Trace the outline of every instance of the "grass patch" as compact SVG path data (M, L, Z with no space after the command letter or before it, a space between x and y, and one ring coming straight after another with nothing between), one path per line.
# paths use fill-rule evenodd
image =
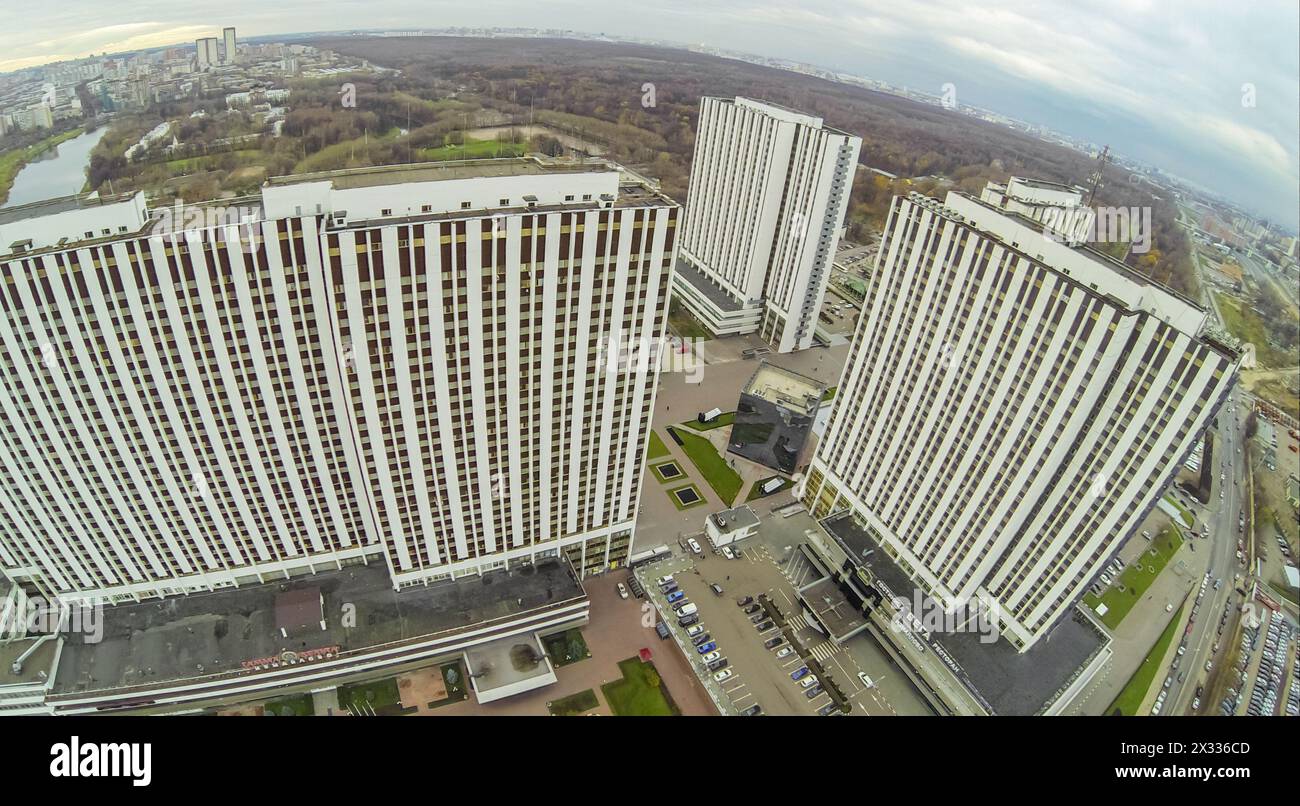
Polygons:
M708 439L679 429L669 429L680 439L683 450L724 504L729 507L733 504L743 484L742 479L717 451Z
M1172 496L1166 496L1164 500L1176 508L1185 524L1189 528L1193 526L1195 521L1193 514Z
M1226 328L1235 336L1243 341L1254 345L1258 362L1261 366L1269 368L1284 368L1289 365L1294 366L1294 356L1269 344L1270 326L1249 304L1227 294L1215 291L1216 300Z
M314 716L314 704L312 696L307 693L272 700L264 705L264 714L270 716Z
M1176 526L1171 525L1155 536L1137 564L1127 566L1116 581L1099 597L1089 593L1083 597L1084 603L1095 611L1099 604L1105 604L1108 609L1101 621L1112 630L1116 628L1161 572L1169 560L1182 544L1183 539Z
M618 663L623 679L602 685L602 689L613 713L620 716L675 716L681 714L671 700L653 663L644 663L634 657Z
M833 399L837 391L837 386L833 385L824 390L821 399L822 403Z
M762 486L771 480L778 479L783 482L781 487L766 495L773 495L782 491L794 485L792 480L779 475L774 475L754 482L745 501L753 501L759 498L766 497L762 490Z
M671 452L656 432L652 430L650 434L647 451L647 459L653 459L671 455Z
M698 432L706 431L732 424L735 421L736 412L725 412L710 422L702 423L695 419L686 421L680 424Z
M651 469L656 478L662 483L670 483L679 481L683 479L685 475L682 471L677 462L665 462L658 465L651 466ZM666 472L669 470L676 471L670 475Z
M564 632L544 637L542 641L545 650L556 668L590 658L591 654L579 628L574 628Z
M690 338L711 339L712 335L675 297L670 304L668 319L668 326L671 331L682 338Z
M439 147L423 148L416 150L419 161L447 161L451 160L500 158L522 156L527 150L527 145L491 140L480 140L468 139L464 145L446 145Z
M553 716L573 716L592 709L598 707L599 703L593 689L589 689L548 703L547 708Z
M1183 607L1179 607L1155 644L1128 682L1105 712L1110 715L1135 716L1152 684L1161 661L1176 635Z
M698 489L694 484L688 484L668 491L668 494L674 505L679 511L684 510L704 504L706 501ZM687 490L693 495L695 500L689 500L685 504L676 493ZM687 498L691 496L688 493Z
M416 709L403 709L400 703L400 697L396 679L391 677L385 679L345 685L338 689L339 704L353 713L368 715L371 711L379 715L397 715Z

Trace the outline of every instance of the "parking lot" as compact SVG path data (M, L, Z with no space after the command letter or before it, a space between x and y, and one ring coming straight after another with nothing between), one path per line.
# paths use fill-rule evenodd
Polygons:
M866 634L852 638L844 648L835 644L809 624L796 598L795 587L813 581L821 574L797 551L772 550L770 541L743 540L739 559L729 560L706 549L700 556L684 553L638 570L638 574L665 619L672 636L723 713L742 713L756 705L770 715L815 715L833 703L822 681L805 686L791 677L812 660L819 664L850 704L849 715L883 715L928 712L904 677ZM687 601L695 606L698 623L680 625L671 608ZM666 595L656 581L671 574L675 590ZM772 618L760 618L775 608L786 620L784 627ZM697 638L703 646L716 644L701 654L696 647ZM723 589L720 595L711 590L712 583ZM684 594L671 604L668 595ZM768 608L753 610L766 601ZM748 596L754 601L739 605ZM687 634L698 625L704 629Z

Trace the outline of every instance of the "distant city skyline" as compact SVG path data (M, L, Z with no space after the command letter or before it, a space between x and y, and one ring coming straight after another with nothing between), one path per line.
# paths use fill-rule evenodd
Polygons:
M619 2L595 8L567 0L537 8L510 0L489 0L473 5L387 0L377 3L338 2L327 7L291 0L270 7L239 0L195 21L193 11L149 0L130 0L107 7L84 0L68 0L55 13L26 9L24 26L0 33L0 71L101 54L192 43L232 25L245 37L293 34L313 30L466 27L566 28L595 34L662 39L808 63L938 95L952 83L958 104L977 106L1076 137L1111 145L1117 152L1195 182L1292 230L1300 210L1300 56L1294 43L1300 31L1300 11L1294 3L1268 2L1233 8L1229 15L1213 2L1073 2L1032 14L1010 0L974 7L951 0L918 0L904 4L808 2L795 9L757 0L723 0L708 6L669 0L650 10Z

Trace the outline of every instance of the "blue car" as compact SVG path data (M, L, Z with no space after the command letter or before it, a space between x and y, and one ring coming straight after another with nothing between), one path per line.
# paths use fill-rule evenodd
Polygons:
M668 594L667 599L668 603L673 603L678 601L685 597L685 592L679 590Z
M792 680L798 681L809 673L807 666L803 666L791 673Z
M702 655L717 649L717 645L716 642L710 641L697 647L697 651Z

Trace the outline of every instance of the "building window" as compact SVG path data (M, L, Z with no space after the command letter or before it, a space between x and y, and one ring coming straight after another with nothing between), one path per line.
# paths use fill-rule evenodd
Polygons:
M381 215L386 217L392 215L392 208L381 208Z
M461 204L461 209L470 209L471 205L471 201L463 201Z

